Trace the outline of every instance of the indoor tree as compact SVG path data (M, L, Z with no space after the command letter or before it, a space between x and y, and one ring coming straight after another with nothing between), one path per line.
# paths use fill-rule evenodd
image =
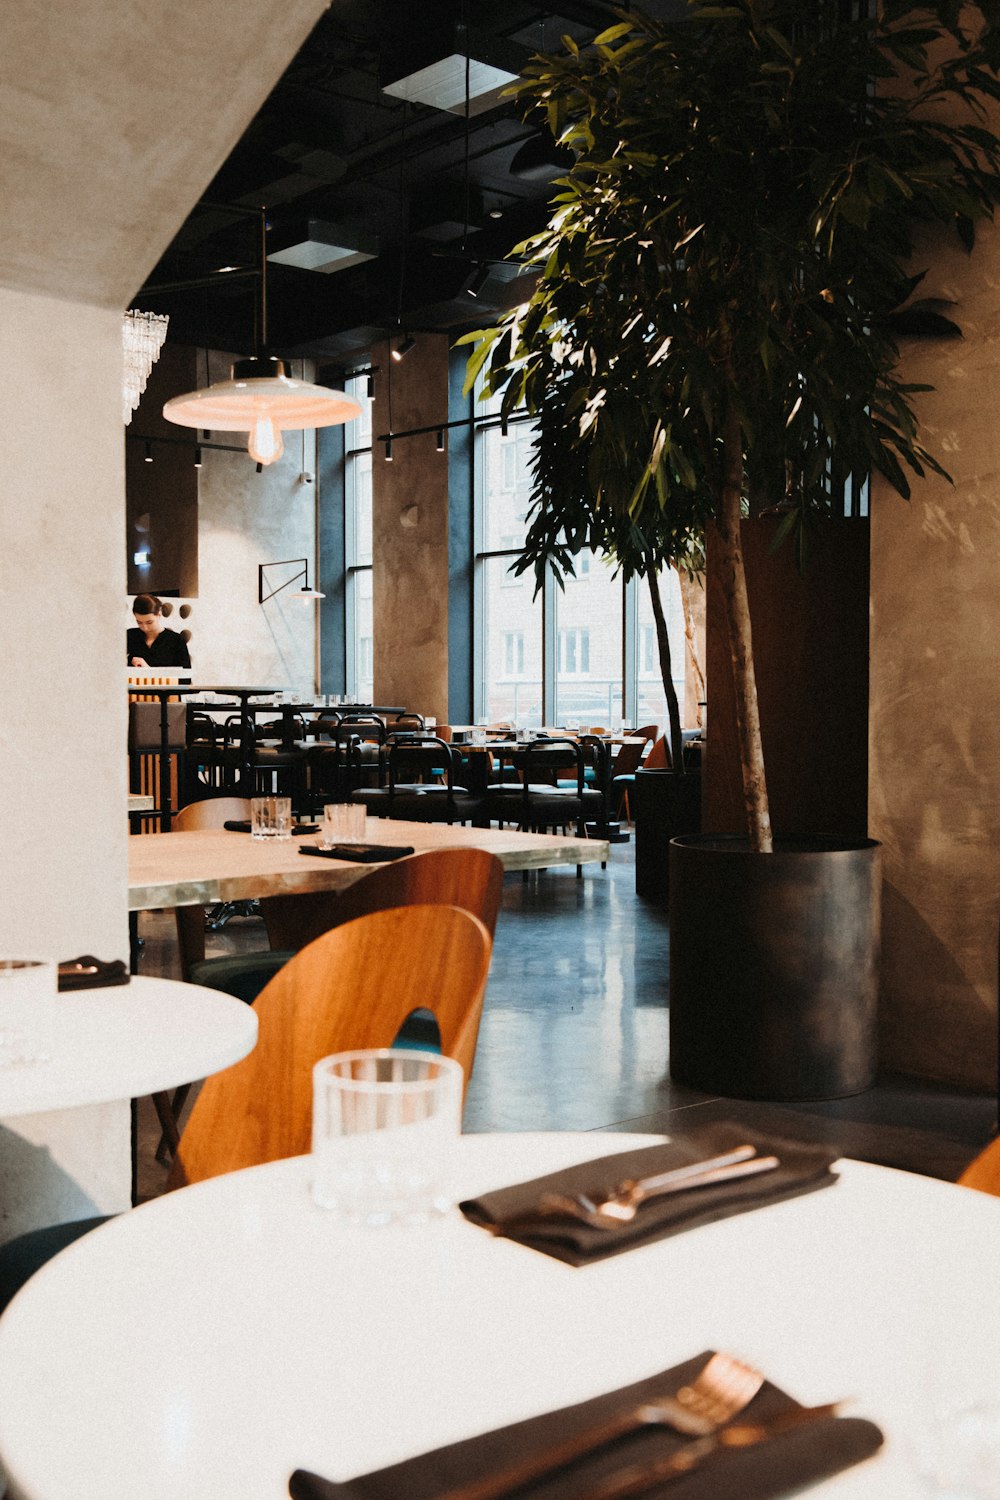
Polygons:
M899 310L913 304L916 235L934 224L959 235L971 250L976 222L992 215L1000 165L1000 142L989 124L988 104L999 98L997 2L883 0L874 18L839 0L690 0L687 19L667 26L629 9L585 50L566 37L560 54L535 57L517 91L574 158L557 187L548 227L519 249L538 277L532 297L475 340L469 382L485 367L487 393L502 392L505 415L522 403L537 421L531 519L522 566L567 568L583 546L604 548L634 572L681 559L714 522L733 669L744 795L752 848L772 847L740 529L746 510L778 505L784 512L778 536L793 534L801 557L812 517L831 514L850 474L876 470L905 498L911 473L944 472L920 440L913 399L920 390L897 374Z

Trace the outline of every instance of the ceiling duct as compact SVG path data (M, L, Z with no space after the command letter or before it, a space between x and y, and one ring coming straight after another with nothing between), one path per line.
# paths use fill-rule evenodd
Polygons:
M320 219L310 219L272 228L268 232L268 261L327 274L338 272L375 258L378 253L378 242L374 237L365 236Z

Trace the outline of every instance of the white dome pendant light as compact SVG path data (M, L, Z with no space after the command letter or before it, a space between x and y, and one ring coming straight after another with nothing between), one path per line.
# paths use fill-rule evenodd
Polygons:
M259 353L252 358L240 360L233 363L229 380L171 398L163 407L164 418L180 425L211 431L240 431L248 433L248 453L261 468L279 460L284 450L282 431L311 429L345 423L360 415L361 404L345 392L292 378L283 359ZM261 210L259 285L259 346L267 347L266 248L266 210Z

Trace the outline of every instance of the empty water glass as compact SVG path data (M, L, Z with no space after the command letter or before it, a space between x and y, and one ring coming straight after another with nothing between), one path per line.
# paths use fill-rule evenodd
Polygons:
M363 803L330 803L323 807L323 827L321 835L321 843L323 847L331 847L342 843L363 842L366 835L366 809Z
M448 1210L454 1201L450 1183L454 1145L460 1136L463 1072L458 1063L437 1053L403 1049L367 1049L330 1055L314 1066L313 1157L313 1202L350 1223L374 1227L397 1222L417 1224Z
M287 797L269 796L251 798L251 836L256 839L272 838L289 840L292 836L291 798Z

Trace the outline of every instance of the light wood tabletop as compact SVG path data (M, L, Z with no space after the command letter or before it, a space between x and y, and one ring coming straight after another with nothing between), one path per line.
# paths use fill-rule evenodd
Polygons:
M215 829L202 830L148 835L129 839L129 909L133 911L341 888L364 875L374 865L300 854L300 845L316 844L315 834L284 841L252 839L248 834ZM603 840L528 833L512 829L480 828L368 818L366 840L370 843L412 847L415 852L444 848L481 847L499 856L506 869L516 870L607 861L610 846Z

